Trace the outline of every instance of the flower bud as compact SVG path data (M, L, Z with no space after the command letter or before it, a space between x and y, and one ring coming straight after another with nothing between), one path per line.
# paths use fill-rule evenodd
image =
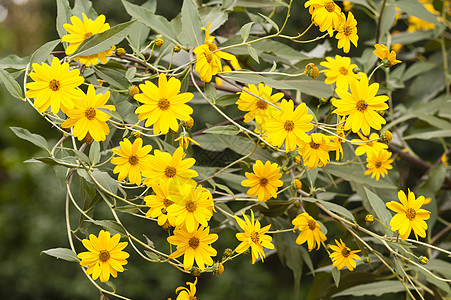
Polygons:
M142 133L138 131L133 131L132 136L136 139L141 137Z
M157 36L157 37L155 41L155 45L158 47L160 47L164 45L164 42L163 37L164 36L161 35Z
M363 259L363 262L369 264L371 261L369 257L367 256L366 255Z
M295 179L292 183L293 188L296 190L300 190L302 187L302 183L299 179Z
M310 63L306 65L305 69L304 74L307 74L310 78L315 79L317 78L319 74L319 70L315 65L314 63Z
M182 122L182 126L187 129L191 129L193 127L194 123L193 117L192 119L190 116L190 119L186 121L184 121Z
M383 117L385 114L385 112L383 111L377 111L377 113Z
M119 57L124 57L122 56L126 55L127 52L126 51L124 48L118 48L116 51L116 55Z
M329 99L325 97L321 97L319 100L320 105L324 105L328 103L329 101Z
M190 271L191 275L196 276L196 277L201 275L202 272L201 269L197 267L193 267Z
M266 149L267 147L266 143L262 142L260 142L259 145L261 149Z
M133 100L134 98L134 96L138 94L139 94L139 88L137 86L133 85L129 88L129 95Z
M88 144L92 143L93 139L89 132L85 135L85 136L82 141L87 144Z
M375 219L373 215L369 214L365 216L365 219L366 223L371 224L375 221Z
M381 136L381 142L386 143L390 143L392 140L392 133L389 131L385 131Z
M420 256L418 259L418 262L423 265L426 265L428 262L428 258L424 256Z
M175 45L173 49L173 50L175 53L179 53L181 50L181 46L179 45Z
M301 155L300 156L299 154L295 156L294 160L297 164L301 165L302 164Z
M219 276L223 273L224 269L224 265L222 263L218 262L213 265L213 274L217 276Z
M389 59L388 58L384 58L381 62L385 68L388 68L392 65Z
M353 71L354 74L359 74L361 71L359 67L354 67L352 71Z
M229 248L226 248L223 255L227 258L227 257L231 257L233 254L233 250Z

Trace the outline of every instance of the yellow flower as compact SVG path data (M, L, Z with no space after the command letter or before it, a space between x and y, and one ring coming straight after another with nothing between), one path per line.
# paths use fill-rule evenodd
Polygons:
M171 226L175 227L175 215L169 215L167 209L174 203L169 198L171 194L175 193L170 184L170 180L164 180L160 179L160 180L152 185L152 189L155 195L147 195L144 199L146 206L150 207L146 214L146 217L154 218L158 218L157 222L159 226L163 226L167 221Z
M144 126L149 127L153 125L153 130L154 134L166 134L169 130L169 128L176 132L178 131L179 127L178 120L182 120L186 121L190 119L190 114L193 114L193 109L189 106L185 104L193 98L193 94L188 92L184 93L180 93L181 81L172 76L168 81L165 74L161 73L159 77L158 87L150 81L145 81L145 84L140 84L140 87L144 94L138 94L134 96L134 99L144 104L135 110L135 114L139 114L138 118L141 120L147 119Z
M279 113L270 118L264 126L264 131L268 133L268 140L273 146L280 147L285 141L286 152L293 151L297 148L296 147L302 144L302 141L306 142L310 142L310 139L306 132L310 131L313 127L313 124L309 123L313 118L313 115L308 115L308 110L305 103L299 104L294 110L294 102L291 100L288 101L284 99L280 104L281 109Z
M67 23L62 26L70 33L62 36L62 42L66 42L70 43L65 52L67 56L68 55L72 54L85 39L95 34L103 32L109 29L110 27L108 23L105 23L105 19L106 19L104 15L100 15L94 20L88 19L83 12L83 21L78 18L79 17L74 16L70 17L72 25ZM115 45L110 49L94 55L78 57L74 58L75 61L80 60L80 64L81 63L89 67L89 66L98 64L99 59L103 64L107 63L107 56L111 56L113 51L115 50Z
M51 110L56 115L59 111L60 107L64 112L74 107L73 101L82 98L84 93L77 87L83 83L84 78L80 76L80 71L76 69L69 71L69 63L63 63L61 64L58 58L54 57L50 66L45 63L40 64L33 63L34 72L30 72L30 76L34 81L26 84L27 91L25 95L30 98L36 98L33 105L42 113L51 106Z
M119 173L118 180L121 181L125 179L127 175L131 184L141 185L141 173L147 165L150 157L149 153L152 149L152 145L147 145L142 147L143 142L141 138L137 138L132 144L126 137L122 142L119 142L121 148L113 148L112 150L115 154L120 156L112 159L111 163L116 165L113 171L114 175L115 174Z
M179 182L198 176L197 172L190 169L196 162L194 158L183 159L185 155L183 148L179 147L174 153L173 156L168 153L162 152L158 150L154 150L154 155L150 156L148 167L143 172L143 176L147 178L143 181L147 186L151 186L154 182L158 182L160 178L166 180L172 178Z
M245 187L250 187L247 194L253 197L257 196L259 202L265 202L272 197L277 199L277 189L283 185L283 181L279 180L282 176L280 169L276 163L271 163L270 161L266 161L264 165L259 159L253 166L253 172L255 173L246 172L245 175L247 179L241 182L241 185Z
M320 133L312 133L309 137L310 141L303 143L303 146L299 148L299 153L303 156L304 164L309 169L313 169L317 167L317 166L321 167L329 163L330 160L328 151L334 149L334 145L330 141L330 137Z
M79 100L74 101L74 108L67 111L66 113L69 118L61 124L61 128L69 128L73 127L73 135L81 141L88 134L96 141L101 141L105 140L110 131L108 126L105 122L109 120L110 115L99 109L106 109L114 111L115 107L112 105L105 105L110 96L110 92L108 91L104 94L96 94L95 89L92 84L90 84L86 94Z
M331 244L330 248L335 251L330 255L333 262L333 266L340 270L345 266L351 271L355 270L356 264L355 260L360 260L361 258L356 253L361 251L359 250L353 250L352 252L340 238L340 241L335 240L337 246Z
M392 168L391 164L394 160L390 159L391 153L383 149L376 152L371 152L367 153L367 166L366 164L367 169L364 174L367 175L371 174L371 178L376 177L376 180L379 180L380 176L384 177L388 172L387 170Z
M402 62L402 61L396 59L396 52L392 50L390 53L388 49L385 45L381 44L376 44L373 46L377 49L373 51L374 56L375 55L383 61L384 61L384 58L387 62L388 60L387 65L389 67Z
M212 265L213 261L211 257L217 255L217 251L212 247L210 245L218 239L218 234L209 234L209 227L206 228L200 227L189 234L183 227L174 230L174 235L167 238L169 243L177 246L177 250L169 255L170 258L177 258L184 254L184 260L183 262L185 270L191 270L195 260L198 267L202 270L207 266Z
M407 32L413 32L419 30L431 30L435 28L435 24L425 21L424 20L414 16L409 16L408 21L409 25L407 29ZM432 3L428 3L424 1L421 1L426 9L433 14L437 16L439 16L440 12L436 11ZM441 17L438 17L438 18L440 22ZM445 6L449 7L449 3Z
M418 234L421 238L426 236L427 223L424 221L430 218L430 212L421 208L425 201L424 196L421 196L416 199L414 193L408 190L408 197L401 189L398 193L398 197L401 203L395 201L391 201L385 204L387 207L397 213L390 221L390 226L393 231L398 230L402 240L406 240L409 236L413 228L416 239L418 240Z
M196 72L199 73L201 80L205 82L210 82L213 76L222 71L221 58L232 61L236 61L236 57L234 55L218 50L217 45L212 42L215 37L209 35L211 26L208 22L208 30L204 27L202 27L206 34L205 43L195 48L193 52L196 54Z
M379 135L376 133L372 133L369 138L368 138L364 136L359 132L356 133L359 135L360 139L354 139L350 142L358 142L356 143L352 143L358 145L358 146L355 150L355 154L356 156L360 156L366 153L369 155L374 152L378 152L388 148L388 145L378 142L377 140L379 140ZM376 141L370 141L371 140L375 140Z
M320 27L319 29L321 32L328 31L329 35L332 36L334 30L338 28L340 23L343 18L340 7L331 0L310 0L305 2L304 7L309 7L309 11L312 15L312 20L316 25Z
M361 79L359 82L350 82L351 93L344 89L340 89L338 88L335 90L340 99L333 101L332 104L337 107L332 113L343 116L349 115L346 121L344 128L346 130L352 129L353 133L362 130L363 134L367 136L370 134L370 128L373 128L377 130L381 130L381 124L386 124L385 119L377 112L387 110L389 106L385 103L388 99L388 96L384 95L376 96L380 85L376 83L369 84L366 74L364 72L360 73Z
M183 147L184 149L188 149L189 144L190 142L198 146L200 146L199 143L194 140L190 137L188 133L184 132L182 132L179 137L174 140L174 142L179 141L179 147Z
M442 155L440 159L441 161L446 167L449 166L448 159L446 153Z
M317 221L313 218L307 213L300 213L296 218L292 220L292 224L296 227L292 230L297 229L301 231L295 242L298 244L304 244L307 240L309 252L310 251L317 246L317 251L320 247L321 242L325 241L326 237L320 230L320 226Z
M241 243L236 247L235 252L241 253L245 251L250 247L251 249L252 263L254 264L256 260L260 257L263 261L265 257L264 248L274 249L274 245L271 243L272 237L264 234L270 229L271 224L262 228L259 221L254 219L254 214L251 209L251 220L244 214L243 214L245 222L237 216L234 216L238 224L244 231L244 233L237 233L236 237Z
M348 12L348 11L352 10L352 6L353 6L351 1L344 1L342 2L344 11Z
M189 287L189 289L185 287L179 287L176 289L176 293L180 292L177 297L176 300L195 300L198 298L195 296L196 292L197 276L194 283L186 282L186 283Z
M332 57L326 57L326 61L321 62L320 64L328 69L320 71L325 73L326 77L325 82L327 84L333 84L335 81L337 88L338 88L347 90L350 83L351 82L359 81L360 77L352 71L358 66L355 64L351 64L351 59L348 57L343 57L336 55L334 60Z
M88 251L82 252L77 255L81 260L80 265L88 267L86 271L88 275L92 274L92 278L95 280L100 277L101 282L105 282L109 280L110 276L117 277L117 272L123 272L124 270L123 265L128 264L126 259L130 256L127 252L121 251L127 246L128 242L120 242L120 235L119 233L111 237L108 231L101 230L98 237L90 233L89 239L83 239L82 242L85 247Z
M350 43L354 44L355 47L357 47L358 38L357 29L357 22L350 11L348 14L347 21L344 17L342 21L337 29L336 39L338 39L338 43L337 48L339 49L343 48L344 53L348 53L350 49Z

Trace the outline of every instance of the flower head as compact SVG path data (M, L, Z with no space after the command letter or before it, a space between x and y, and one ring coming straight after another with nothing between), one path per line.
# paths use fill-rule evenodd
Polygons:
M340 241L335 240L337 246L333 245L330 246L334 252L330 256L333 262L333 266L340 270L345 266L351 271L355 270L356 264L355 260L360 260L361 258L356 253L361 251L359 250L353 250L352 252L340 238Z
M64 112L74 107L74 101L82 98L84 94L78 87L83 83L84 79L80 74L80 70L76 69L69 71L69 63L63 63L61 64L58 58L54 57L50 66L45 63L40 64L33 63L34 72L30 72L30 76L34 81L26 84L27 91L25 95L30 98L35 98L34 105L41 113L50 107L53 113L58 114L60 107Z
M176 299L177 300L195 300L198 298L195 296L196 292L197 277L196 276L194 283L186 282L186 283L189 287L189 289L185 287L179 287L176 289L176 293L179 293Z
M244 173L247 179L241 182L241 185L245 187L249 187L247 194L253 197L257 196L259 202L265 202L272 197L277 199L277 189L283 185L283 183L280 179L282 176L280 169L276 163L272 163L270 161L266 161L264 165L259 159L253 166L253 173L248 172Z
M144 104L134 110L140 120L146 120L145 125L147 127L153 126L153 130L154 134L166 134L169 130L169 128L176 132L178 131L179 127L178 120L182 120L186 121L190 119L190 114L193 114L193 109L189 106L185 104L193 98L193 94L188 92L184 93L180 93L181 81L172 76L168 81L165 74L161 73L159 76L158 87L150 81L145 81L145 84L140 84L140 87L144 94L138 94L134 96L134 99Z
M401 203L394 201L386 203L387 207L397 213L390 221L390 226L393 231L398 230L402 240L406 240L409 236L413 228L416 239L418 240L418 234L421 238L426 236L427 223L424 221L430 218L430 212L421 208L425 201L424 196L421 196L416 199L414 193L408 190L408 197L401 189L398 193L398 197Z
M343 48L344 53L349 53L351 42L357 48L358 37L357 32L357 22L351 12L349 12L347 19L342 18L342 21L337 29L336 39L338 39L338 43L337 48L339 49Z
M311 217L308 213L300 213L296 218L292 220L292 224L296 227L293 228L301 231L295 242L298 244L302 244L306 242L308 243L308 248L310 252L317 245L317 251L320 247L321 242L325 241L326 237L320 230L320 226L316 220Z
M146 212L146 217L154 218L158 218L157 222L159 226L163 226L168 223L171 226L175 227L175 215L169 215L167 210L174 202L169 199L170 195L175 193L176 191L173 189L174 185L170 185L171 180L163 180L161 179L153 184L152 185L152 189L155 195L148 195L144 197L145 205L151 208Z
M124 270L123 265L128 264L126 259L130 256L127 252L121 251L127 246L128 242L120 242L120 235L119 233L111 237L108 231L101 230L97 238L94 234L90 234L89 239L83 239L82 242L85 247L88 251L82 252L77 255L81 260L80 265L88 267L86 271L88 275L92 274L92 278L95 280L100 277L101 282L105 282L109 280L110 276L117 277L117 272L123 272Z
M328 31L329 35L332 36L333 30L337 29L340 23L343 18L340 7L331 0L309 0L305 2L304 7L309 7L309 11L312 16L312 20L316 25L320 27L319 29L321 32Z
M309 137L310 140L308 142L304 142L302 147L299 148L299 153L303 156L304 164L309 169L313 169L317 167L321 167L329 163L330 159L328 151L335 149L335 145L331 143L330 137L320 133L312 133Z
M265 256L263 248L274 249L274 245L271 243L272 237L264 234L270 229L271 224L262 228L259 221L254 219L254 214L251 209L251 220L243 213L244 221L236 215L235 218L238 224L244 231L244 233L237 233L236 237L241 243L236 247L235 251L239 253L246 251L250 247L251 249L252 261L253 265L260 256L263 262Z
M325 82L327 84L333 84L335 81L337 88L348 90L347 89L350 82L354 82L359 80L359 76L353 72L353 69L358 66L355 64L351 64L351 59L348 57L343 57L336 55L334 60L332 57L326 57L326 61L321 62L320 64L328 69L320 71L325 73L326 77Z
M355 154L356 156L360 156L366 153L368 154L366 155L371 155L371 153L378 152L380 151L388 148L388 145L378 142L380 136L376 133L372 133L369 137L369 138L364 136L359 132L357 132L357 133L361 139L360 140L356 139L354 139L350 142L358 142L354 144L358 145L358 146L355 150Z
M373 46L377 49L373 51L374 56L375 55L383 61L385 60L387 62L387 66L389 67L399 63L402 63L402 61L396 59L396 52L392 50L390 53L389 49L385 45L381 44L376 44Z
M391 155L389 151L383 149L376 152L370 152L367 156L367 166L366 164L367 169L364 174L367 175L371 174L371 178L377 177L376 178L377 181L381 177L385 177L386 174L388 174L388 170L393 168L391 164L394 160L390 159Z

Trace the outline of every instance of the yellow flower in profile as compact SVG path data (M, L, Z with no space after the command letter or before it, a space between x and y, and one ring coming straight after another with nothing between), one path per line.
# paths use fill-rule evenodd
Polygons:
M373 51L374 56L375 55L383 61L387 61L387 66L389 67L399 63L402 63L402 61L396 59L396 52L392 50L391 53L385 45L381 44L376 44L373 46L377 49Z
M319 29L321 32L328 31L329 35L332 36L333 30L337 29L340 23L343 18L342 13L340 8L334 1L330 0L309 0L305 2L304 7L309 7L309 11L312 15L312 20L316 25L320 27Z
M256 260L260 257L263 262L265 257L264 248L274 249L274 245L271 243L272 237L264 234L270 229L271 224L262 228L259 221L254 219L254 214L251 209L251 220L243 213L244 221L236 215L235 218L238 224L244 231L243 233L237 233L236 237L241 243L236 247L235 252L240 253L245 252L250 246L251 250L252 262L254 264Z
M334 145L330 141L330 137L320 133L312 133L309 137L310 141L303 143L303 146L299 148L299 153L303 156L304 164L308 169L312 169L326 165L330 162L329 151L334 149Z
M174 142L179 142L179 147L183 147L184 149L188 149L190 142L195 145L200 146L200 144L191 138L187 132L182 132L178 138L174 139Z
M357 30L357 22L351 12L349 12L347 19L343 19L342 21L337 29L336 39L338 39L338 43L337 48L339 49L343 48L344 53L349 53L351 42L357 48L358 37Z
M280 147L285 142L286 153L287 152L296 150L296 147L302 144L302 142L309 142L310 138L306 132L310 131L314 127L310 122L313 118L313 116L308 114L308 110L305 103L299 104L294 110L294 102L291 100L288 101L284 99L280 104L281 109L279 113L270 118L264 126L264 131L268 133L268 140L273 146Z
M230 60L230 65L233 67L231 67L228 65L224 65L223 68L222 73L231 72L229 71L236 70L240 70L242 69L236 57L235 56L233 60ZM217 77L215 79L215 83L219 86L223 86L223 83L221 79Z
M197 172L191 169L190 169L196 162L194 158L182 159L186 156L182 147L178 147L173 155L157 150L154 151L154 155L150 156L148 167L143 172L143 176L147 178L143 181L147 186L151 186L154 182L158 182L160 179L167 180L172 178L178 182L199 176Z
M388 100L388 96L384 95L376 96L379 88L379 83L372 83L371 86L365 73L360 73L361 79L359 82L350 82L351 93L344 89L337 88L335 91L340 98L331 103L337 108L332 112L342 116L349 115L344 126L344 130L352 129L355 133L362 129L363 134L367 136L370 134L370 128L373 128L377 130L381 130L381 125L386 123L385 119L380 115L378 111L383 111L389 108L385 102Z
M88 19L84 13L82 14L83 21L78 18L79 17L74 16L70 17L72 25L67 23L62 26L70 33L62 36L62 42L66 42L70 43L66 49L65 53L68 55L72 54L85 39L95 34L103 32L110 28L109 24L104 22L106 19L104 15L100 15L94 20ZM114 45L111 49L89 56L75 57L74 60L80 60L80 62L88 67L92 65L97 65L99 60L104 64L107 63L107 57L112 55L112 51L116 50Z
M271 163L270 161L266 161L264 165L259 159L253 166L253 173L248 172L244 173L247 179L241 182L241 185L245 187L249 187L247 194L253 197L258 197L258 201L265 202L272 197L277 199L277 189L283 185L283 181L279 180L282 176L280 169L276 163Z
M69 71L69 63L63 63L61 64L58 58L54 57L50 66L45 63L40 64L33 63L34 72L30 72L30 76L35 82L30 82L25 85L27 89L25 96L29 98L35 98L34 105L41 114L51 106L51 111L55 114L57 114L61 108L64 112L74 107L74 100L82 98L84 94L78 87L83 83L84 79L80 74L80 70L76 69Z
M367 175L371 174L371 178L376 177L377 182L381 176L384 177L388 174L388 170L393 168L391 164L394 160L390 159L391 153L388 151L383 149L376 152L367 153L367 166L366 164L367 169L364 174Z
M340 238L340 241L335 240L337 246L331 245L330 247L334 252L330 254L330 256L333 262L333 266L340 270L345 266L351 271L355 270L356 264L355 260L361 260L360 256L355 253L360 252L360 250L353 250L352 252Z
M167 238L167 240L170 244L178 246L177 247L176 251L170 254L169 258L177 258L184 255L183 265L185 270L190 270L194 264L194 260L198 267L202 270L207 266L213 265L213 261L211 257L217 255L217 251L212 247L210 245L218 239L218 234L209 234L209 227L206 228L200 227L192 232L188 232L182 227L181 227L174 230L174 235Z
M179 127L178 120L188 121L193 111L191 107L185 104L193 98L193 94L188 92L184 93L180 93L181 81L172 76L168 81L165 74L161 73L159 76L158 87L150 81L145 81L145 84L140 84L140 88L144 93L135 95L134 99L144 104L135 110L135 112L138 116L139 120L146 120L145 125L147 127L153 126L153 130L154 134L167 133L171 129L176 132L178 131Z
M189 289L185 287L179 287L176 289L176 293L179 293L176 299L177 300L195 300L198 298L195 296L196 292L197 277L196 276L194 283L186 282L186 283L189 287Z
M307 242L308 246L308 250L310 251L317 246L317 251L320 247L321 242L325 241L326 237L320 230L320 226L317 221L313 218L307 213L300 213L296 218L292 220L292 224L294 225L294 229L300 230L301 232L297 238L296 241L297 244L302 244Z
M351 64L351 59L348 57L342 57L336 54L335 59L331 57L326 57L326 61L321 62L320 65L326 67L327 69L320 71L325 73L326 77L325 82L327 84L333 84L335 81L337 89L338 88L347 90L350 83L351 82L359 81L360 77L352 71L358 66L355 64Z
M413 32L419 30L431 30L435 28L435 24L433 23L428 22L424 20L414 16L409 16L408 20L406 21L410 24L409 25L406 31L409 32ZM435 9L433 4L432 1L420 1L428 11L434 15L436 15L439 22L441 21L440 12ZM450 9L449 8L449 3L444 4Z
M350 142L358 142L356 143L351 143L359 146L355 149L355 154L356 156L360 156L366 153L367 155L371 155L371 153L378 152L384 150L388 148L388 145L383 143L377 142L380 138L378 134L376 133L372 133L369 137L369 138L364 136L359 132L356 133L360 136L360 140L358 139L354 139ZM375 140L373 141L370 140Z
M278 113L278 109L268 103L276 105L279 100L283 98L284 94L280 92L272 95L272 88L260 82L257 89L257 85L250 84L246 87L243 87L244 91L236 93L240 95L240 97L236 103L238 105L238 109L242 111L249 111L244 116L244 122L249 122L250 120L254 120L260 126L271 116ZM250 94L251 93L267 101L266 102Z
M113 171L114 175L115 174L119 173L118 180L121 181L125 179L127 175L131 184L141 185L141 174L147 165L150 157L149 153L152 149L152 145L146 145L143 147L143 142L141 138L137 138L132 144L126 137L123 141L119 142L121 148L113 148L112 151L120 157L114 157L110 162L116 166Z
M406 240L413 229L416 238L418 241L418 235L421 237L426 237L427 223L424 221L430 218L430 212L421 208L425 201L424 196L421 196L416 199L415 195L409 188L407 197L403 190L398 191L398 197L401 203L395 201L391 201L385 204L387 207L397 213L390 221L390 226L393 231L398 230L402 240Z
M83 239L82 242L85 247L88 251L79 253L77 256L81 259L80 265L83 266L88 267L86 271L87 275L91 275L94 280L100 277L100 282L105 282L109 280L110 276L117 277L117 272L123 272L124 270L123 265L128 264L126 259L130 256L127 252L121 251L127 246L128 242L120 242L120 234L115 234L112 238L108 231L101 230L97 238L94 234L89 234L89 239Z
M167 210L172 204L173 206L173 201L169 199L170 195L177 192L171 189L170 180L164 180L160 179L160 180L152 185L152 189L155 195L148 195L144 197L145 204L150 208L146 213L146 217L154 218L158 218L157 222L159 226L163 226L168 223L171 226L175 227L175 215L169 215Z
M80 140L84 139L88 133L95 141L104 141L110 130L106 122L111 116L100 109L105 109L114 111L115 107L112 105L107 105L105 104L108 100L110 96L110 92L108 91L104 94L96 94L95 89L92 84L90 84L86 94L79 100L74 101L74 108L67 111L66 113L69 119L65 120L61 125L62 128L69 128L73 127L73 135Z
M193 52L196 54L196 72L199 73L201 80L205 82L210 82L213 76L222 71L221 58L226 60L235 61L237 60L235 56L231 54L218 50L217 45L213 43L215 36L210 36L210 30L212 24L208 23L208 30L204 27L200 28L206 33L205 43L195 48Z

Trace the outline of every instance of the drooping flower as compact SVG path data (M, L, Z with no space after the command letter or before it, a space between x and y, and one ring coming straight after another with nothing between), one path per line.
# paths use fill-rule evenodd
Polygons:
M320 27L319 29L321 32L328 31L329 35L332 36L334 30L338 28L341 21L344 17L343 16L340 8L334 1L330 0L309 0L305 2L304 7L309 7L309 11L312 16L312 20L316 25Z
M388 174L388 170L393 168L391 164L394 160L390 159L391 153L384 149L375 152L371 152L367 154L367 166L366 164L367 169L364 174L367 175L371 174L371 178L377 177L376 178L377 181L381 177L385 177L386 174Z
M260 257L263 261L265 257L264 248L274 249L274 245L271 243L272 237L265 234L269 229L271 225L268 225L262 228L259 221L254 219L254 214L251 209L251 220L244 214L244 221L236 215L235 218L238 224L244 231L243 233L237 233L236 237L241 243L236 247L235 252L241 253L245 251L250 247L251 249L252 263L254 264L256 260Z
M295 150L297 146L301 145L303 141L309 143L310 139L306 132L310 131L314 127L310 122L313 118L313 116L308 114L308 110L305 103L299 104L294 110L294 102L291 100L288 101L284 99L280 104L281 109L279 113L275 115L264 124L264 130L268 135L267 139L273 146L280 147L285 141L285 147L287 152Z
M248 172L244 173L247 179L241 182L241 185L245 187L249 187L247 194L253 197L258 197L258 201L265 202L272 197L277 199L277 189L283 185L283 183L280 179L282 176L280 169L276 163L272 163L270 161L266 161L264 165L259 159L253 166L253 173Z
M427 223L424 221L430 218L430 212L421 208L425 201L424 195L416 198L414 193L409 190L407 196L401 189L398 193L398 197L401 203L395 201L391 201L385 204L387 207L397 213L390 221L390 226L393 231L398 230L402 240L406 240L413 229L416 238L418 241L418 234L421 238L426 236Z
M184 149L188 149L190 143L199 146L200 144L191 138L188 133L184 131L185 132L182 132L178 138L174 139L174 142L179 142L179 147L183 147Z
M175 193L176 191L173 190L174 185L169 185L172 179L168 180L163 180L161 179L153 184L152 185L152 189L155 195L148 195L144 197L145 204L150 208L146 213L146 217L154 218L158 218L157 222L159 226L165 226L169 225L175 228L175 215L168 215L168 209L174 202L169 199L170 195Z
M167 238L168 243L178 246L177 247L176 251L170 254L169 258L177 258L184 254L184 258L183 262L185 270L191 270L195 260L198 267L202 270L205 268L205 265L209 266L213 264L213 260L211 257L217 255L217 251L212 247L210 245L218 239L218 234L209 234L209 227L206 228L200 227L192 232L188 232L183 226L174 230L174 235Z
M373 46L377 49L373 51L373 54L380 58L384 63L384 59L387 63L385 64L389 67L399 63L402 63L402 61L396 59L396 52L392 50L390 53L389 49L385 45L381 44L376 44Z
M325 241L326 237L320 230L320 226L317 221L313 218L307 213L300 213L296 218L292 220L292 224L296 227L292 230L297 229L301 231L296 240L296 244L302 244L307 242L308 246L308 250L310 251L317 246L317 251L320 247L321 242Z
M364 136L359 132L356 133L360 136L360 140L358 139L354 139L350 142L358 142L356 143L352 143L358 145L358 146L355 150L355 154L356 156L360 156L366 153L367 155L371 155L371 153L378 152L382 150L388 149L388 145L383 143L378 142L380 136L376 133L372 133L369 137L369 138Z
M317 167L322 167L330 162L329 151L335 149L331 141L330 137L320 133L313 133L309 136L310 142L304 142L302 147L299 148L299 153L303 156L304 164L308 169L313 169Z
M61 124L61 128L69 128L73 127L73 135L80 140L84 139L88 133L95 141L101 141L105 140L110 131L108 126L105 122L109 120L110 116L100 109L105 109L114 111L115 107L112 105L107 105L105 104L108 100L110 96L110 92L108 91L104 94L96 94L95 89L92 84L90 84L86 94L79 100L74 100L74 108L67 110L66 114L69 118Z
M334 60L332 57L326 57L326 61L321 62L320 64L328 69L320 71L325 73L326 77L325 82L327 84L333 84L335 81L337 89L338 88L347 90L350 82L359 81L360 77L352 71L358 66L355 64L351 64L351 59L348 57L343 57L336 55Z
M91 36L105 31L109 29L110 25L104 21L106 20L105 15L100 15L94 20L89 19L84 13L82 14L83 21L78 18L79 17L74 16L70 17L72 25L67 23L62 26L70 33L62 36L62 42L66 42L70 43L66 49L65 53L68 55L72 54L85 39ZM107 57L112 55L112 51L116 50L114 45L113 47L97 54L87 56L75 57L74 60L80 60L80 62L88 67L92 65L97 65L99 60L104 64L107 63Z
M351 42L357 48L358 37L357 30L357 22L350 11L346 20L344 18L337 29L336 39L338 39L338 43L337 48L339 49L343 48L344 53L349 53Z
M350 250L342 240L339 241L335 240L337 246L331 245L330 247L334 252L330 254L330 256L333 262L333 266L340 270L345 266L351 271L355 270L356 264L355 260L361 260L360 256L355 253L360 252L360 250Z
M189 289L185 287L179 287L176 289L176 293L179 293L176 299L177 300L195 300L198 298L195 296L196 292L197 277L196 276L194 283L186 282L186 283L189 287Z
M373 128L377 130L381 130L381 125L386 123L385 119L377 112L387 110L389 106L385 103L388 99L388 96L384 95L376 96L379 88L379 83L372 83L371 86L365 73L360 73L361 78L359 82L350 82L351 93L344 89L337 88L335 91L340 98L332 102L333 105L337 107L333 112L338 115L345 116L349 115L346 121L344 128L346 130L352 129L353 132L357 132L362 129L363 134L367 136L370 134L370 128Z
M126 137L123 141L119 142L121 148L113 148L112 151L120 157L114 157L111 161L112 164L116 165L113 171L114 175L115 174L119 173L118 180L121 181L125 179L127 175L131 184L141 185L141 174L147 165L150 157L149 153L152 149L152 145L146 145L143 147L143 142L141 138L137 138L132 144Z
M64 112L74 107L74 100L81 99L84 94L78 87L83 83L84 79L80 74L80 70L76 69L69 71L69 63L63 63L61 64L58 58L54 57L50 66L45 63L40 64L34 63L32 64L34 71L30 73L30 77L35 81L26 84L27 91L25 95L30 98L35 98L34 105L41 113L51 107L51 111L55 114L57 114L61 108Z
M124 270L123 265L128 264L126 259L130 256L127 252L121 251L127 246L128 242L120 242L120 233L116 234L111 237L110 233L107 231L101 230L97 238L94 234L89 234L89 239L83 239L82 242L85 247L88 251L79 253L77 256L81 259L80 265L83 266L88 267L86 271L87 275L91 275L94 280L100 277L101 282L105 282L109 280L110 276L117 277L117 272L123 272Z
M193 98L193 94L188 92L184 93L180 93L181 81L172 76L168 81L165 74L161 73L159 76L158 87L150 81L145 81L145 83L139 85L143 93L135 95L134 99L144 104L134 110L140 120L146 120L145 125L147 127L153 126L153 130L154 134L166 134L171 129L176 132L178 131L179 127L178 120L188 121L193 111L191 107L185 104Z

